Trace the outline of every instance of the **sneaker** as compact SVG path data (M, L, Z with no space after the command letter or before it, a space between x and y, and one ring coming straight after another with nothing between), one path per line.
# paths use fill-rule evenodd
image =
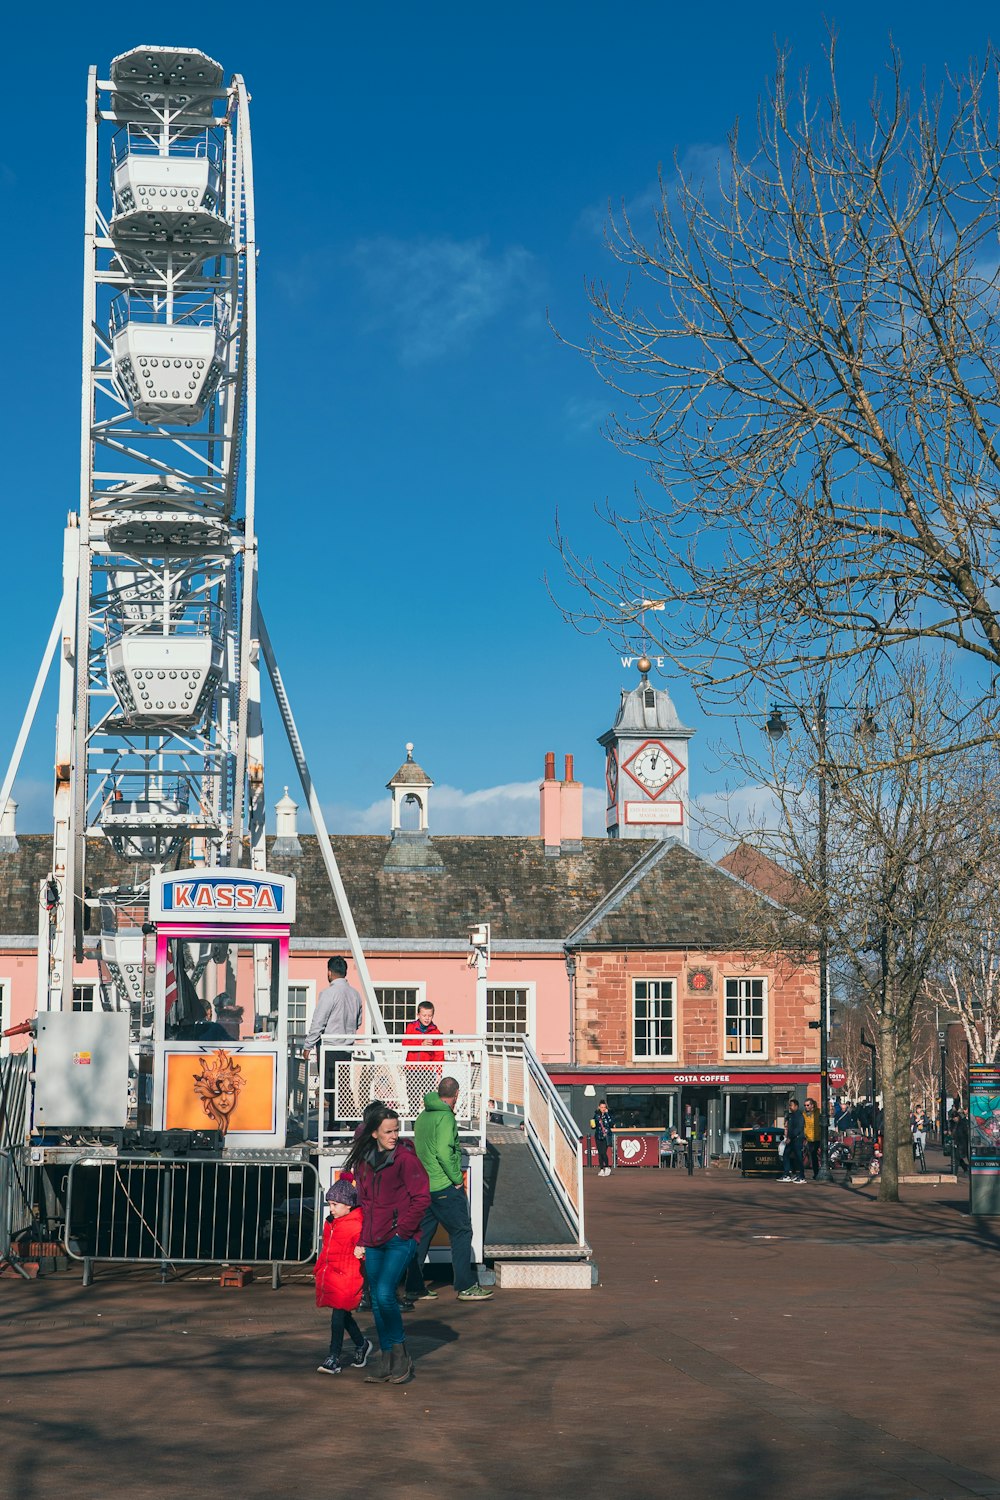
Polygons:
M317 1367L317 1372L333 1375L339 1375L343 1369L340 1360L331 1355L326 1358L321 1365Z
M429 1286L425 1285L423 1290L414 1297L414 1301L431 1300L435 1300L439 1297L437 1290Z
M486 1300L490 1298L494 1295L494 1289L482 1286L483 1285L475 1284L470 1287L462 1290L457 1293L457 1300L472 1301Z
M779 1182L786 1183L791 1183L794 1179L789 1175L784 1175L778 1179Z
M798 1176L791 1179L795 1183L805 1183L807 1179L803 1176Z
M355 1349L353 1356L350 1362L352 1368L364 1368L373 1349L373 1345L372 1341L366 1338L362 1346Z

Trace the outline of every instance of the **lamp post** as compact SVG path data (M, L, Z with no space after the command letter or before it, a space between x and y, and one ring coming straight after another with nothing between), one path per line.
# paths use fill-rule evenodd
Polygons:
M829 1020L829 935L827 917L828 885L828 779L829 773L827 727L828 700L825 689L820 689L815 706L815 725L818 756L817 769L818 796L817 801L817 873L822 896L818 943L819 975L820 1086L821 1092L820 1159L817 1181L832 1181L828 1160L829 1114L828 1042ZM791 705L774 704L765 727L770 739L779 741L789 729L783 715L783 708L793 709ZM875 725L870 709L866 709L857 732L867 737L874 733ZM797 710L804 724L808 724L808 710L800 706Z

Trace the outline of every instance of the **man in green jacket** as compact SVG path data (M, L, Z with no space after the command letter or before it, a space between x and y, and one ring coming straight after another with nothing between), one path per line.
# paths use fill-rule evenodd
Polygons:
M445 1228L451 1243L454 1283L459 1301L481 1301L492 1297L493 1289L479 1286L472 1263L472 1226L468 1199L465 1191L455 1111L460 1086L455 1078L443 1077L435 1090L424 1095L424 1109L414 1126L414 1144L418 1156L428 1174L431 1198L421 1229L417 1256L411 1264L419 1270L422 1266L438 1223ZM410 1295L433 1297L437 1294L424 1286L421 1273L419 1289Z

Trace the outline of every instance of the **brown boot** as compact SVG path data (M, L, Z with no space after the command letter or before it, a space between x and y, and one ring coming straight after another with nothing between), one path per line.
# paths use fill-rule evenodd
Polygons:
M390 1354L384 1351L380 1351L374 1360L364 1378L366 1383L379 1383L388 1381L390 1377Z
M408 1354L405 1343L392 1346L389 1357L388 1378L389 1383L403 1384L407 1382L413 1378L414 1368L412 1360Z

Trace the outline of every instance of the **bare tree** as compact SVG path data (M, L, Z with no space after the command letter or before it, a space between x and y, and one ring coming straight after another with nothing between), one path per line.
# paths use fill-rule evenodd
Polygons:
M752 684L779 682L853 661L859 671L890 649L933 637L984 667L984 693L1000 660L1000 447L996 439L1000 390L1000 278L998 274L1000 134L996 53L933 93L907 94L900 55L889 56L885 92L873 94L867 119L856 125L842 113L832 40L828 84L814 95L805 79L794 85L784 54L751 131L734 128L713 183L662 173L655 227L646 235L625 210L610 218L607 243L627 275L589 289L594 333L584 351L621 400L609 426L612 441L642 462L653 485L630 509L609 508L609 557L582 557L565 534L558 538L575 591L567 611L582 627L599 625L623 640L621 600L654 598L667 604L652 621L659 648L694 681L705 703L729 701Z
M968 922L964 924L946 964L927 982L928 999L947 1020L960 1020L964 1031L970 1059L978 1063L993 1063L1000 1055L1000 916L996 904L997 879L991 870L988 878L973 889Z
M981 919L979 899L999 855L1000 819L996 815L996 754L991 746L954 752L947 761L925 753L940 731L942 714L955 718L959 709L945 669L933 670L919 657L910 655L894 695L880 689L862 726L866 733L862 752L850 722L830 732L804 711L798 733L774 747L769 767L744 756L744 770L770 789L778 809L777 825L741 831L741 836L793 874L801 891L798 924L784 918L747 932L748 945L788 950L795 944L816 947L817 933L825 933L840 981L875 1023L884 1114L883 1199L898 1197L898 1174L910 1166L911 1066L928 984L966 949ZM829 814L821 820L817 779L823 778L830 793Z

